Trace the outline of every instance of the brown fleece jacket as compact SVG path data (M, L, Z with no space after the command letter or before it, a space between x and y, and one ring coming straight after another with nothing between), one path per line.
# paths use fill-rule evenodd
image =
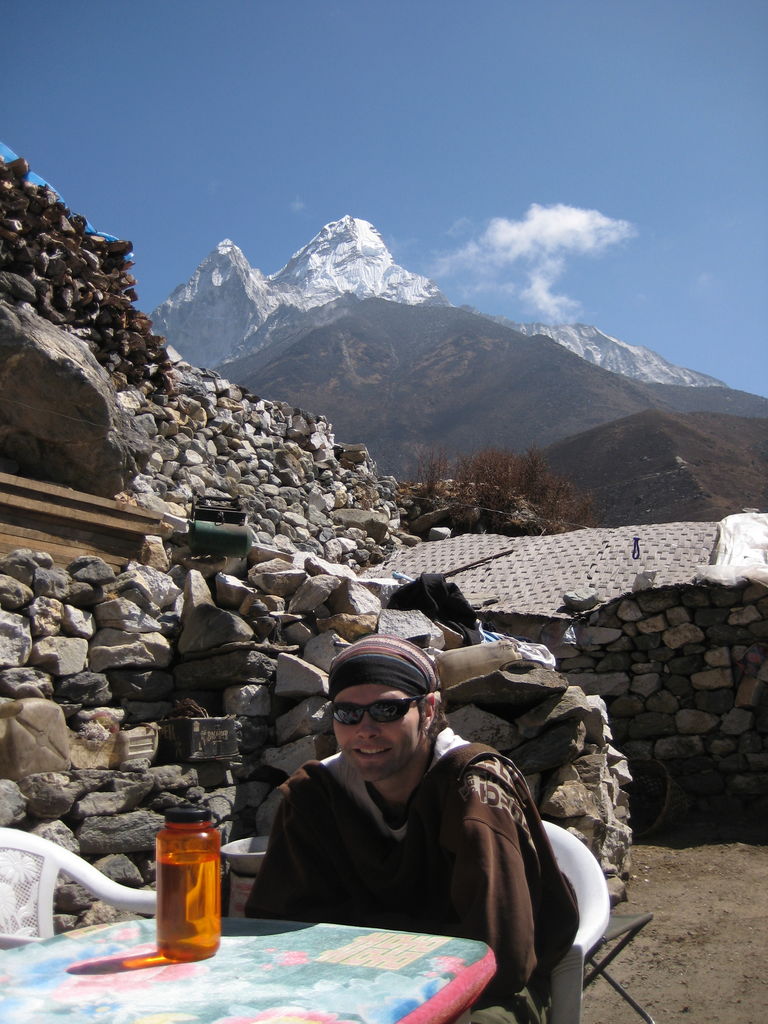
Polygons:
M497 960L497 975L483 994L483 1002L515 993L530 983L547 986L548 973L571 945L579 920L573 893L559 869L524 779L508 759L477 743L449 750L425 775L409 804L406 836L400 841L385 835L320 762L308 762L282 786L283 799L272 830L269 848L245 910L248 916L390 928L482 939L493 949Z

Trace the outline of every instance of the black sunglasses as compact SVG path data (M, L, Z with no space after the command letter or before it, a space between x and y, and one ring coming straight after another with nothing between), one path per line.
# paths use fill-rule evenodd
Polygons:
M419 703L424 700L424 696L400 698L381 699L367 705L362 705L350 703L332 703L332 710L333 718L338 722L345 725L355 725L360 723L366 710L375 722L382 723L394 722L403 718L408 713L411 703Z

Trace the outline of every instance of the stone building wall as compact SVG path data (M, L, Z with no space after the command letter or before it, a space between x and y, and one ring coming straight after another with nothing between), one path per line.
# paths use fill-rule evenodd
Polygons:
M560 670L587 693L601 695L606 703L616 746L630 759L660 761L686 793L693 809L715 813L749 809L763 813L768 803L768 588L745 581L733 586L700 583L637 591L606 604L574 621L573 641L555 648Z

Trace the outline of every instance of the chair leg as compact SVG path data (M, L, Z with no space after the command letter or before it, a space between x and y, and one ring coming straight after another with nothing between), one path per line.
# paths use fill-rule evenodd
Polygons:
M603 977L614 989L635 1011L647 1024L655 1024L652 1017L637 1002L622 985L608 973L607 967L615 958L654 917L651 913L637 916L628 916L617 915L611 919L606 934L597 947L588 954L585 962L592 968L585 973L583 984L585 990L598 977ZM595 959L598 953L610 942L616 942L601 960Z
M653 918L652 912L637 916L630 916L612 915L606 933L597 945L587 954L586 961L593 968L585 975L583 986L585 990ZM599 962L595 956L611 942L615 943Z
M653 1019L635 1000L624 987L611 976L606 970L600 972L600 976L604 978L614 989L636 1012L647 1024L655 1024Z

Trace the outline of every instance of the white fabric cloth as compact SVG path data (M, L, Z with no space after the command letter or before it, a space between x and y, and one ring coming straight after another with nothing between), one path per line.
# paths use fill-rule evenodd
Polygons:
M756 581L768 586L768 513L741 513L726 517L718 524L718 533L712 564L698 567L696 580L714 582L730 585L744 579Z

